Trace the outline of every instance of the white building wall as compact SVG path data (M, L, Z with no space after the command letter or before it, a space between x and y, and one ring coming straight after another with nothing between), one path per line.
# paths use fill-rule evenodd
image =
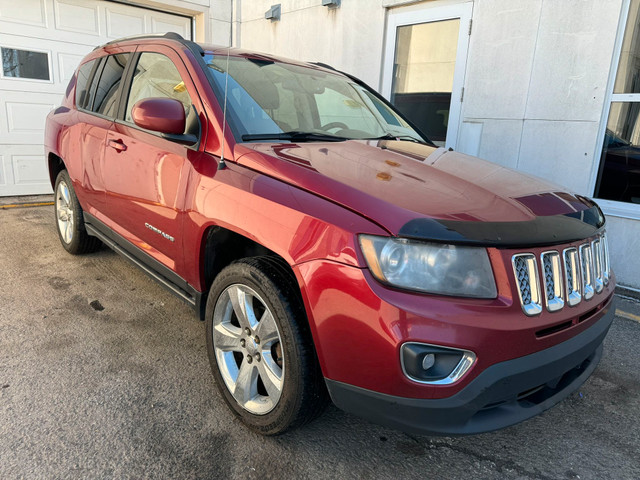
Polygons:
M622 0L476 0L474 8L474 25L469 54L461 136L473 128L482 130L475 145L466 143L467 152L533 174L549 178L581 194L591 195L590 184L592 170L599 162L594 155L614 47Z
M239 45L243 48L264 52L305 61L323 62L355 75L370 85L379 86L381 62L383 47L385 12L380 0L343 0L340 8L323 7L321 0L253 0L242 2L239 16L241 23ZM281 2L282 17L280 21L265 20L265 12L273 5Z
M592 177L600 162L598 141L602 113L607 99L608 82L623 0L476 0L474 4L473 25L465 83L465 99L462 113L463 121L458 144L468 153L551 180L581 194L593 196ZM640 245L640 223L636 220L608 215L608 226L612 264L620 284L640 289L640 259L628 253Z

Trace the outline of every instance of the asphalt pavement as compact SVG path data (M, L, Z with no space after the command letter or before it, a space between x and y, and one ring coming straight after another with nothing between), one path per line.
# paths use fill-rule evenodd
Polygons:
M177 479L190 478L268 478L515 479L640 479L640 305L636 300L618 297L617 315L605 343L604 357L594 374L580 390L543 415L499 432L460 438L412 436L372 424L331 407L313 424L279 437L265 438L248 431L231 415L214 386L205 348L205 328L190 308L121 257L106 248L94 254L75 257L66 253L59 244L54 225L53 207L46 205L21 208L0 208L0 479L129 478Z

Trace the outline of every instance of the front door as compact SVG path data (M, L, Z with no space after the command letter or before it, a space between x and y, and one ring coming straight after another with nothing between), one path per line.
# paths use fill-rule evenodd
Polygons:
M189 147L163 138L160 134L139 128L132 120L131 111L135 103L146 98L171 98L179 100L184 106L188 121L187 132L194 133L192 128L199 128L197 121L192 123L195 113L193 102L197 95L180 57L172 49L157 46L151 51L144 51L152 47L139 47L135 66L124 109L108 134L103 169L106 189L107 215L113 222L110 226L119 234L155 259L174 271L180 268L182 260L182 228L186 185L190 164L189 157L198 154Z
M447 6L413 6L392 10L389 17L382 92L391 102L432 141L440 146L456 147L461 106L463 95L464 76L471 24L472 2Z

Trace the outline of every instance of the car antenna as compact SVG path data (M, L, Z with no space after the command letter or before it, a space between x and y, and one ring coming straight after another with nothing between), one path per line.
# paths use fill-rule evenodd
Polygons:
M218 164L218 169L224 169L226 166L224 154L225 154L225 139L226 121L227 99L228 83L229 71L229 67L230 43L227 49L226 67L225 70L225 86L224 90L223 111L222 143L222 147L221 158Z

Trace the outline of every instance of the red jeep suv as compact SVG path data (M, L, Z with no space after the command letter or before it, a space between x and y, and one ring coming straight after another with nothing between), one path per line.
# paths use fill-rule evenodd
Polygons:
M409 432L450 435L479 433L511 425L543 412L577 389L596 368L613 314L614 279L610 266L603 213L593 201L541 180L433 144L387 101L358 79L322 64L302 63L258 53L196 44L174 34L117 40L97 48L83 59L68 87L62 104L47 117L45 147L55 199L56 222L62 246L72 254L87 253L106 243L192 306L206 323L206 341L215 382L232 411L248 426L264 434L276 434L315 418L329 400L348 412Z

